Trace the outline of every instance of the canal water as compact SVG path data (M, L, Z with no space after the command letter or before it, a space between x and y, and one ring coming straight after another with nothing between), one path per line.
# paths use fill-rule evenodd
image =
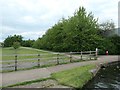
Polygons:
M83 90L86 90L91 88L92 90L96 90L96 89L100 90L104 88L104 89L113 90L120 90L120 62L116 62L108 64L108 66L102 67L95 77L90 81L83 87Z

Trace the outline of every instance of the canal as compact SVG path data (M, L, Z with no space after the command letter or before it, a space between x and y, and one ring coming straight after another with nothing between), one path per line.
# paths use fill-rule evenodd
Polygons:
M105 66L102 67L93 79L86 84L83 88L83 90L85 90L89 88L90 89L91 88L93 90L97 90L95 89L101 90L101 88L115 90L120 90L120 62L113 62L115 63L111 63L104 67Z

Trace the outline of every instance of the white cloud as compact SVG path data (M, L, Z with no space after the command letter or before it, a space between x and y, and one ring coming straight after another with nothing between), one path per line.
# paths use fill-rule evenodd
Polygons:
M2 32L4 34L9 33L7 34L15 32L16 29L8 26L1 26Z
M37 39L38 37L42 37L43 34L45 34L45 31L41 31L37 32L38 31L33 32L35 31L32 31L28 32L16 33L18 35L22 35L24 39ZM13 33L13 35L14 35L14 34Z
M21 18L20 17L20 22L27 23L36 23L37 21L38 20L31 16L25 16Z

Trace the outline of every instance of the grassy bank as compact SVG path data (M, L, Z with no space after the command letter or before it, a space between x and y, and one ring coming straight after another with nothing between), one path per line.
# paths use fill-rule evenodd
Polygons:
M68 86L75 88L82 88L83 86L84 85L85 85L87 81L88 81L92 78L92 74L88 71L95 68L97 66L93 65L88 65L86 66L78 67L76 68L64 71L52 74L52 77L57 80L60 84Z

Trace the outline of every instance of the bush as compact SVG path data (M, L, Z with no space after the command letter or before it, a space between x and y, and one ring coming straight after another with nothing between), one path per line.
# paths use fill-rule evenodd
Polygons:
M20 43L18 42L14 42L13 44L13 48L16 49L18 49L20 47Z

